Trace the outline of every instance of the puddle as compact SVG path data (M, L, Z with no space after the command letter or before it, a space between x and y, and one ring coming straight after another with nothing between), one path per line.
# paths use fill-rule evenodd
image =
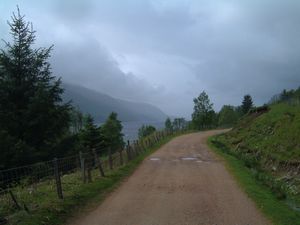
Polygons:
M198 158L194 157L184 157L180 159L184 160L196 160Z
M161 159L159 158L150 158L151 161L159 161Z

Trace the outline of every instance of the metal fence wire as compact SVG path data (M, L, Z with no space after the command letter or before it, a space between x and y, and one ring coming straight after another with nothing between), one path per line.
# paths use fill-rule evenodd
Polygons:
M91 182L96 179L100 178L110 171L126 164L138 156L144 151L150 148L163 138L171 134L171 132L161 131L153 134L141 140L128 143L123 149L119 149L113 153L101 158L100 153L104 151L100 149L89 149L89 151L79 153L79 154L37 163L35 164L4 170L0 170L0 224L9 224L10 215L17 210L24 210L28 212L39 207L40 198L47 197L53 199L63 199L72 195L76 195L76 188L85 183Z

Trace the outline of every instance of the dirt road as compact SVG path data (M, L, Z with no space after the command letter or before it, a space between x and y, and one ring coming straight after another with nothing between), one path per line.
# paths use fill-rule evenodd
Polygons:
M206 144L207 137L221 131L209 131L207 132L197 133L181 136L171 141L145 160L129 179L126 181L114 192L96 209L83 217L72 220L69 224L76 225L266 225L270 224L258 210L250 199L241 190L230 174L226 170L222 161L213 154L208 148Z

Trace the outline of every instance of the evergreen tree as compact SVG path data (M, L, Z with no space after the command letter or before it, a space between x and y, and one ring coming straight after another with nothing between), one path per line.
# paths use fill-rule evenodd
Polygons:
M98 147L100 140L100 133L97 127L94 123L94 120L92 116L88 114L85 118L84 125L84 126L80 134L81 142L83 146L88 148L90 148L86 150L90 150Z
M62 103L61 95L63 91L60 80L51 75L50 65L48 61L52 47L34 49L35 33L30 23L25 22L18 9L17 14L13 14L11 23L8 23L10 27L12 38L12 43L6 41L4 49L0 49L0 126L1 132L0 139L0 144L10 142L9 147L9 158L1 158L3 166L15 166L40 160L46 159L58 140L68 128L69 124L69 115L70 105ZM5 146L0 146L1 150L8 151Z
M251 108L253 107L253 104L252 97L248 94L244 96L242 103L242 110L244 114L248 113Z
M215 119L216 115L213 109L213 104L211 103L209 98L205 91L203 91L198 97L193 100L194 102L194 111L192 115L192 120L193 124L196 129L200 129L212 126L215 122Z
M123 138L124 134L122 132L123 127L121 123L122 122L117 119L117 113L113 112L109 115L109 116L107 120L105 122L101 127L100 130L103 141L103 143L102 143L104 147L109 147L113 150L111 151L116 151L118 150L124 146L124 142Z
M170 118L167 118L165 122L165 129L168 131L172 132L173 130L172 122L171 122Z

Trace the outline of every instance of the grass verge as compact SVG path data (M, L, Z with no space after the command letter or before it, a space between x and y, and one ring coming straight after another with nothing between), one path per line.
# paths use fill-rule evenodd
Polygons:
M228 153L226 149L222 149L222 147L216 145L214 141L216 137L212 137L208 139L208 144L213 151L218 155L225 159L227 168L230 172L236 179L240 185L242 189L246 192L249 197L255 201L258 208L272 221L274 225L300 225L300 213L293 210L287 205L285 201L278 199L271 190L256 179L253 171L245 166L245 163L232 155Z
M95 178L93 182L86 184L74 185L75 181L76 180L80 179L80 173L75 173L64 179L65 185L68 184L72 185L72 189L68 188L68 191L64 191L65 200L58 200L53 190L47 194L47 190L42 191L43 194L39 196L35 195L35 202L37 202L37 209L27 214L24 210L14 214L12 218L10 218L9 224L28 225L42 225L40 224L55 225L63 224L72 216L85 211L101 203L110 192L120 185L123 180L134 172L134 171L147 156L148 156L175 137L180 135L174 135L165 138L147 150L125 165L109 173L107 173L105 178ZM43 186L38 189L46 189L52 186L54 186L44 183ZM97 173L97 170L92 172Z

